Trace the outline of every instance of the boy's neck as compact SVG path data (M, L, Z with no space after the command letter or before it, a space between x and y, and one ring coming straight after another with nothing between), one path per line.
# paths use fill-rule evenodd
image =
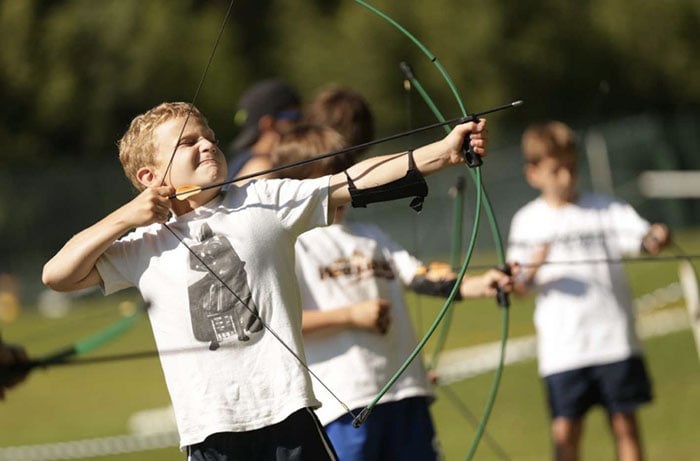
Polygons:
M554 208L558 208L570 205L575 203L578 199L578 194L574 193L571 197L567 198L566 197L556 196L541 194L541 198L550 206Z

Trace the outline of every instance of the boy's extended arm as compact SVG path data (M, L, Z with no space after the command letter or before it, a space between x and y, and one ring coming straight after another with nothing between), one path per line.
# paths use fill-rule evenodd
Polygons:
M514 281L514 276L519 274L520 268L517 263L509 263L510 274L495 268L478 275L465 276L462 280L459 290L459 297L454 299L460 300L468 298L475 298L496 296L498 287L505 292L512 292ZM437 296L448 298L459 276L451 270L447 264L441 263L433 263L428 267L418 272L409 286L413 291L419 294Z
M506 293L512 292L514 285L514 277L519 273L520 269L518 263L509 263L511 275L498 269L490 269L482 274L464 277L460 289L460 293L463 299L470 298L491 297L496 296L498 287Z
M157 222L166 222L169 216L170 206L168 195L174 193L174 189L168 186L148 188L131 201L95 224L72 237L57 254L46 263L43 269L42 280L44 284L57 291L73 291L99 284L103 281L96 269L97 261L116 239L133 228L147 225Z
M449 166L464 163L464 159L461 150L465 138L469 135L471 144L478 155L486 155L487 133L485 120L481 119L478 123L470 122L456 126L446 137L441 140L414 150L414 157L417 169L424 175L428 175ZM388 183L404 176L407 169L406 152L375 157L363 161L348 169L347 173L352 179L358 189L365 189ZM349 203L351 199L345 174L341 172L332 176L330 180L330 190L329 209L334 210L339 206Z

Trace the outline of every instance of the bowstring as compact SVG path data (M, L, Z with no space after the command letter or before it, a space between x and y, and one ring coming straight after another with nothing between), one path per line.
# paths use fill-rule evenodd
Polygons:
M233 6L235 0L231 0L229 3L210 54L197 86L193 97L191 101L172 153L165 169L161 183L161 187L165 184L165 180L170 170L181 139L190 117L194 109L196 101L203 86L205 81L227 24L230 18Z
M256 311L243 301L239 295L188 245L184 241L166 222L162 224L223 286L227 290L253 315L259 320L265 329L273 335L276 339L297 361L303 368L327 390L350 415L355 416L348 407L305 363L304 359L297 354L280 336L276 331L269 326ZM229 4L212 49L209 55L207 62L192 99L168 163L164 172L161 184L163 186L171 167L182 137L195 106L195 103L200 92L212 63L227 24L229 20L234 3L234 0L230 0Z

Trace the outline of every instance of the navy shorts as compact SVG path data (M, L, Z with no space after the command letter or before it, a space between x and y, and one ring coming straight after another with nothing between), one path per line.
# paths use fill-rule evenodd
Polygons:
M304 408L294 413L282 422L261 429L244 432L225 432L213 434L208 437L202 442L188 447L188 461L302 461L309 460L338 461L334 450L314 412L310 409Z
M426 397L414 397L398 401L379 404L373 410L366 421L358 429L352 426L352 416L347 414L328 424L325 429L342 461L431 461L439 459L435 433ZM357 409L356 414L363 409Z
M639 406L652 400L652 386L643 359L639 357L633 357L622 361L603 365L591 366L549 375L544 378L546 384L549 404L552 418L561 417L575 419L581 418L593 405L600 404L610 413L634 413Z

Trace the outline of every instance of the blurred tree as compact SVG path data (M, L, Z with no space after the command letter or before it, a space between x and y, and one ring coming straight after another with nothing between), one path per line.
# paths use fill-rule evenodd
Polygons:
M502 118L524 123L526 119L558 117L572 121L649 110L693 109L700 103L700 51L695 34L700 27L700 4L689 0L672 0L632 5L626 0L593 0L574 2L548 0L479 2L460 0L407 0L400 3L378 0L373 2L403 24L435 53L454 79L469 109L475 110L520 97L527 101L527 111L513 111ZM3 99L0 134L5 150L0 159L2 165L24 165L114 155L114 144L133 115L163 100L190 100L212 47L228 2L224 0L0 0L0 95ZM372 101L381 124L393 130L405 120L399 61L411 61L425 86L450 116L458 110L443 80L411 42L374 15L350 0L316 0L308 2L264 0L236 3L199 102L222 138L231 138L233 107L241 90L256 79L280 74L306 92L331 81L353 85Z
M220 27L226 5L220 2L112 0L93 1L85 0L44 2L39 0L5 0L0 5L0 35L3 45L0 51L0 92L5 103L0 122L0 138L6 148L1 160L4 165L26 165L55 161L61 158L93 158L116 154L115 143L134 115L164 100L191 100ZM230 94L241 88L233 77L236 62L231 29L217 52L222 55L208 76L207 84L198 104L208 113L209 104L216 106L213 113L222 115L235 98Z

